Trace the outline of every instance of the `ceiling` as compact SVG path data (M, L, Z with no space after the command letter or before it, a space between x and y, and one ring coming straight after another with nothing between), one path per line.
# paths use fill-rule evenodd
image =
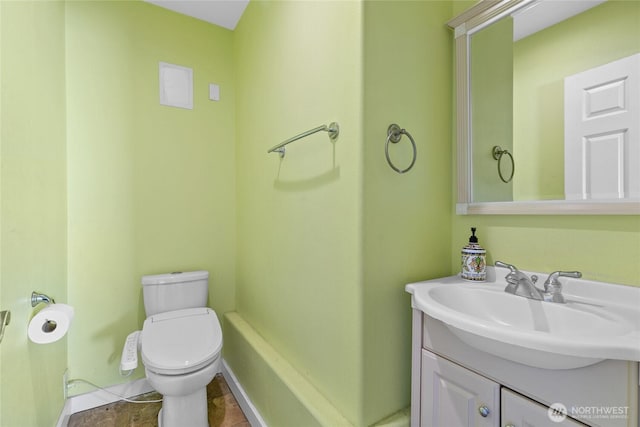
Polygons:
M514 21L514 41L518 40L543 29L576 15L588 9L597 6L606 0L545 0L531 3L530 5L522 8L512 14Z
M244 11L250 0L143 0L149 3L192 17L232 30L234 30Z
M597 5L606 0L575 0L569 1L547 0L534 2L530 5L519 10L512 15L514 19L514 42L540 30ZM234 30L250 0L143 0L149 3L220 26L230 30Z

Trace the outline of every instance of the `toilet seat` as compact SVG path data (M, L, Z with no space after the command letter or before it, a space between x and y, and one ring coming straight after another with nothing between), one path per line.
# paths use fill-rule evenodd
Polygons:
M222 332L215 310L205 307L172 311L158 314L151 316L145 320L141 336L141 354L143 362L146 368L161 375L180 375L196 371L210 364L219 356L222 346Z

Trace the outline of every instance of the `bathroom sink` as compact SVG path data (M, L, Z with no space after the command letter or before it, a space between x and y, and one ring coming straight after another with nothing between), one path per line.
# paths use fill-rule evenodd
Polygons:
M640 288L576 279L562 279L566 304L538 301L503 292L507 283L503 277L509 270L489 268L487 282L473 283L456 276L406 285L406 291L412 294L412 305L431 317L444 323L451 332L465 343L479 350L525 365L548 369L569 369L587 366L608 359L640 361ZM539 274L543 279L547 275Z

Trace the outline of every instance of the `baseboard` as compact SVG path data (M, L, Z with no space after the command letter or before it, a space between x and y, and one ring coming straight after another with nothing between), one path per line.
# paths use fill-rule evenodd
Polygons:
M70 417L72 414L70 410L70 403L69 399L67 399L64 405L60 415L56 424L56 427L67 427Z
M71 415L83 411L115 402L120 400L119 396L129 398L142 394L152 392L154 390L145 378L134 381L100 389L91 392L70 397L66 400L58 420L56 427L67 427ZM223 359L222 368L222 373L232 393L233 394L252 427L268 427L238 381L235 375Z
M232 371L223 358L223 366L222 373L232 393L236 399L251 426L252 427L267 427L267 425L259 413L257 409L250 400L248 396Z
M70 397L66 400L60 416L58 420L57 427L66 427L68 423L70 416L76 413L115 402L121 399L119 396L127 398L154 391L154 390L145 378L134 381L103 388L104 390L98 389L94 391Z

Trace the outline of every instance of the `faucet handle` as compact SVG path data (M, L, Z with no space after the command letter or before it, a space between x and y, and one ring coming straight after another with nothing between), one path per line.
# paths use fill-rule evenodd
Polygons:
M558 278L559 277L567 277L578 278L582 277L581 272L575 271L555 271L549 275L544 284L544 289L548 292L550 287L555 288L561 289L562 285Z
M559 284L558 277L562 277L581 278L582 276L581 272L577 271L555 271L549 275L545 282L545 286Z
M557 271L550 274L546 280L544 284L544 300L559 303L566 303L564 296L562 294L562 283L558 279L558 277L567 277L578 278L583 277L581 273L577 271Z
M515 273L519 270L513 265L509 264L499 261L495 261L494 265L498 267L507 268L509 268L511 272L511 273Z

